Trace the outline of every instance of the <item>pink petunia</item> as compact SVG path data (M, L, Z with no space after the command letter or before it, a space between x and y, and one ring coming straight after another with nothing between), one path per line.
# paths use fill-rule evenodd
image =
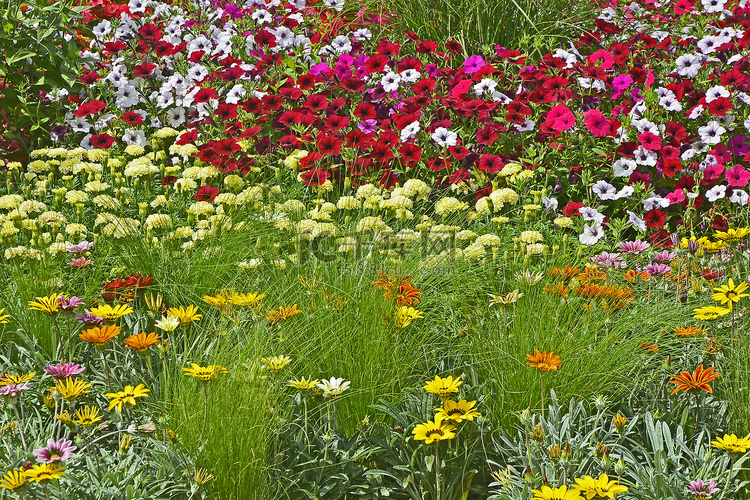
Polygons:
M750 180L750 172L737 163L736 165L730 169L726 170L725 175L727 182L730 186L737 187L743 187L747 185Z
M569 108L561 104L553 107L547 114L546 122L550 124L550 126L553 130L560 131L567 130L575 125L575 117Z
M611 129L610 121L597 109L591 109L586 114L584 120L587 129L596 137L601 137L606 136L610 133Z
M597 66L601 69L605 70L610 68L614 65L615 61L614 57L608 50L601 49L588 56L588 60L589 64Z
M463 65L465 74L472 74L478 71L485 66L485 62L481 56L477 55L470 55L465 61Z

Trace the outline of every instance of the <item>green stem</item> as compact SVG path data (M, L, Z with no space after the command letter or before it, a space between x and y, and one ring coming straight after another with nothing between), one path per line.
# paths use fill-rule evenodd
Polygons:
M112 389L108 364L105 352L102 349L101 353L103 357L107 379L108 384L110 392L114 392Z
M439 445L439 441L435 446L435 463L436 485L436 500L441 500L442 496L441 496L440 473L440 466Z

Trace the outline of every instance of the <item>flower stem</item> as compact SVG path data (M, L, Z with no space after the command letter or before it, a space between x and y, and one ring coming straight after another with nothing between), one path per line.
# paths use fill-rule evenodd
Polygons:
M440 473L440 466L439 445L439 441L435 446L435 464L436 486L436 500L441 500Z
M694 438L697 442L698 431L699 427L700 409L700 401L699 396L696 392L695 396L696 398L696 407L697 405L695 422L694 437Z
M50 500L50 498L47 486L48 485L44 484L44 489L46 496L47 500Z
M103 357L107 379L108 384L110 392L114 392L112 389L109 370L107 359L104 350L102 350L101 353Z

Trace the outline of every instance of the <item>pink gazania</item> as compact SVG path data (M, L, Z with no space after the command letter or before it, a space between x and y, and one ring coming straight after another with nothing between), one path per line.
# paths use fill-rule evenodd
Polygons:
M89 260L84 257L80 257L68 263L68 265L74 267L83 269L94 263L93 261Z
M86 369L78 364L70 363L63 364L59 363L56 365L49 364L44 368L45 372L54 378L61 380L78 375Z
M19 384L12 384L0 387L0 396L7 396L8 398L12 398L16 397L19 393L25 392L31 389L31 385L27 382Z
M620 251L626 254L636 255L641 253L648 249L651 245L647 242L640 240L631 241L621 242L619 246Z
M662 276L666 275L672 272L672 268L668 265L660 263L654 263L647 265L645 270L649 275L653 277Z
M66 460L75 456L74 452L78 448L71 443L73 442L63 439L56 441L49 439L46 447L33 450L33 454L37 457L37 461L48 464L57 463Z
M747 185L750 180L750 172L737 163L730 169L726 170L725 175L727 182L730 186L737 187L743 187Z

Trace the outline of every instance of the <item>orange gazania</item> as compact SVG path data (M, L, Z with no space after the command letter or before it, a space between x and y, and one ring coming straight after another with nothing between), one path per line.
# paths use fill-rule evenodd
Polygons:
M571 268L568 264L563 268L557 267L553 267L549 269L547 274L551 278L557 279L561 279L565 281L569 281L577 276L581 273L581 269L577 267Z
M105 325L101 327L95 327L84 331L80 334L80 338L95 345L100 348L105 346L109 341L120 333L120 327L115 325Z
M570 290L563 282L553 283L548 283L545 285L544 292L551 295L556 295L560 296L567 297L570 291Z
M648 342L641 342L639 345L640 348L646 352L655 353L659 350L659 346L657 344L653 344Z
M551 351L542 353L538 350L535 350L534 354L527 354L527 365L536 368L541 371L557 370L561 363L560 358Z
M127 348L134 349L140 352L144 352L150 347L159 342L159 336L154 332L148 333L142 332L139 334L133 335L123 340Z
M277 310L269 310L267 314L267 318L270 324L274 324L279 321L286 320L302 312L302 311L297 308L297 303L292 306L282 306Z
M594 268L586 268L583 272L576 276L576 280L581 283L584 284L594 281L605 280L607 277L606 273L598 269Z
M689 372L683 371L678 375L670 375L674 380L669 382L678 385L671 394L674 394L682 390L689 392L696 393L702 390L712 393L712 390L708 383L720 377L720 373L714 371L715 367L710 367L704 370L702 363L696 369L694 375Z
M383 297L390 299L395 299L398 306L414 306L422 302L419 297L422 293L410 280L412 274L408 274L402 277L395 276L391 279L384 271L380 271L379 274L380 279L373 284L377 288L385 290Z
M680 327L675 329L674 334L681 337L691 337L698 336L702 337L706 336L706 331L702 328L698 326L689 326L685 327Z

